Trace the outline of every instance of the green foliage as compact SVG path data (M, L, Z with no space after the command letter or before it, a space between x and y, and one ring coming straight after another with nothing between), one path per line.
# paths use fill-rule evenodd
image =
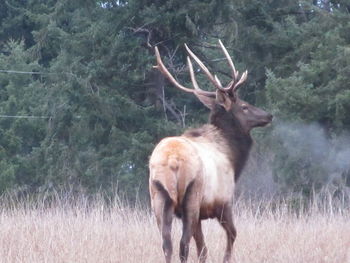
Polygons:
M236 67L241 71L249 69L248 83L241 91L243 97L257 106L269 106L279 118L290 121L318 122L327 135L335 136L342 131L350 129L350 93L347 87L350 76L350 41L349 4L341 1L301 1L215 0L197 1L164 0L120 1L17 0L0 2L0 69L8 72L0 72L0 188L0 192L10 188L18 188L34 192L63 187L82 187L89 193L102 189L112 192L117 188L132 198L138 190L142 194L147 190L148 171L147 162L154 145L163 137L180 133L184 126L205 122L207 111L192 95L186 95L169 85L157 71L152 69L154 62L153 46L157 45L165 62L178 80L186 86L191 86L185 63L184 43L188 43L196 54L226 83L230 77L226 61L220 60L222 52L214 46L220 37L233 56ZM270 137L266 136L267 148L275 149L275 177L280 185L308 189L316 184L322 184L329 173L320 167L309 165L313 160L308 153L309 145L300 145L303 154L291 154L278 133L270 132ZM203 74L198 74L198 82L205 90L211 88ZM288 134L286 138L298 144L297 135Z
M293 121L297 120L303 123L314 123L321 125L312 130L303 129L303 133L308 132L317 138L317 133L325 132L324 137L330 141L349 129L350 119L350 101L348 85L350 78L350 62L348 54L350 41L349 36L346 32L350 32L349 15L343 13L341 7L332 12L328 12L315 8L314 13L309 20L298 25L296 37L293 39L295 48L288 52L290 57L294 57L298 59L293 72L288 73L289 65L280 65L277 70L267 70L266 94L270 105L274 110L275 114L286 120ZM335 162L328 156L322 159L313 158L318 154L310 152L311 147L309 143L314 141L311 136L307 141L302 139L304 135L292 135L300 130L295 127L289 131L285 131L283 141L292 141L297 153L293 155L283 143L277 144L275 150L278 154L274 164L276 177L279 177L279 181L297 190L302 189L307 192L313 187L317 189L321 187L326 183L333 183L334 174L339 174L341 170L334 171L330 168ZM330 142L329 147L324 148L320 147L317 151L332 155L336 154L332 150L334 146Z
M10 28L23 27L14 21L20 17L25 17L32 25L24 35L14 35L2 34L4 51L0 58L3 69L31 72L37 71L41 74L1 74L1 114L18 117L1 119L1 130L6 136L2 137L1 146L8 161L3 166L3 175L11 185L16 185L26 189L41 191L53 187L82 186L90 191L95 191L101 188L111 192L118 185L120 191L125 192L132 196L138 189L146 190L148 157L155 143L161 138L180 130L175 124L169 123L163 118L163 108L155 105L153 87L146 83L154 82L151 67L154 60L152 52L144 46L147 36L137 33L137 28L150 23L154 32L153 42L169 37L180 22L180 26L192 24L178 33L179 38L170 40L169 46L177 46L176 42L193 35L194 22L206 25L197 11L191 14L183 8L179 13L175 13L176 8L180 6L180 2L164 2L157 6L136 1L118 4L75 1L33 1L26 3L18 2L14 13L6 13L3 25L8 24ZM159 23L164 17L160 14L154 17L154 10L165 10L165 15L170 20L166 23ZM207 12L211 10L207 3L202 3L207 8L199 10ZM35 116L35 118L19 118L19 116ZM30 40L20 42L21 37Z

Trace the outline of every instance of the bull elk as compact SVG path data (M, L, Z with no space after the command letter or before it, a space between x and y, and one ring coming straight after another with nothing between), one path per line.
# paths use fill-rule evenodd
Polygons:
M237 88L247 79L247 70L241 76L236 69L228 52L219 39L220 46L224 53L232 72L232 79L227 86L223 86L217 76L213 76L196 55L185 45L188 54L187 61L191 79L194 89L188 88L178 83L163 64L157 46L155 49L157 64L156 68L176 87L186 92L193 93L210 111L209 123L197 128L188 130L180 136L164 138L155 148L150 158L149 166L150 170L149 185L151 203L162 238L162 246L166 262L171 262L172 252L171 229L174 214L182 219L183 231L180 243L180 262L187 262L191 237L195 239L199 261L205 263L207 256L207 250L204 240L201 225L201 219L216 218L227 233L227 244L223 262L231 262L233 244L236 237L236 230L234 226L232 216L233 196L234 186L245 164L252 145L251 130L256 127L262 127L272 122L272 115L240 99L237 93ZM194 73L191 58L196 62L209 79L217 91L206 91L199 88Z

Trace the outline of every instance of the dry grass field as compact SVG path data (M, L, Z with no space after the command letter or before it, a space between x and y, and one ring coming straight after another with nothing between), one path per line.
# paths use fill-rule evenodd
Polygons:
M56 200L49 205L45 200L34 201L22 201L15 205L7 200L0 205L0 262L65 262L69 263L92 262L163 262L160 239L154 218L146 208L129 208L118 201L109 206L98 200L88 202L84 197L74 201ZM318 202L305 212L295 212L287 206L287 202L274 203L268 202L253 203L238 201L234 212L238 235L235 245L235 262L259 263L266 262L301 262L318 262L341 263L350 262L350 214L349 210L333 204L332 201ZM215 220L207 220L204 224L204 233L209 251L208 262L221 262L225 243L225 237L224 232ZM178 255L178 244L180 237L181 226L179 220L175 220L173 231L174 249L174 262L179 262ZM195 247L192 240L190 262L196 262Z

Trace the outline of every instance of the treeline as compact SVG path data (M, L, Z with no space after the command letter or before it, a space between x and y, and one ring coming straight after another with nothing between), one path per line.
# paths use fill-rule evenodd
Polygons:
M103 191L110 192L120 191L132 198L137 191L142 196L147 189L148 171L147 162L154 145L163 137L180 133L184 128L205 122L207 112L196 99L175 89L154 68L154 46L158 46L168 67L181 83L190 85L183 44L187 43L213 72L218 72L220 79L228 79L227 66L217 45L217 38L224 42L240 71L247 69L249 73L247 84L241 90L241 96L248 101L271 111L276 117L275 126L255 134L259 141L255 155L267 160L275 183L280 191L301 191L306 194L327 184L339 189L350 185L350 152L346 146L350 145L346 132L350 131L350 2L346 0L281 1L239 0L154 0L105 0L13 0L0 2L0 193L12 189L21 192L39 192L68 187L89 192ZM203 75L199 74L198 79L202 87L211 88Z

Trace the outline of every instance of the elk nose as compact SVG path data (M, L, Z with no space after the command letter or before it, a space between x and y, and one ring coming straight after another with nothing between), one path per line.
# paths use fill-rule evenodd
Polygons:
M267 117L270 122L272 121L273 117L273 115L271 114L269 114L268 117Z

